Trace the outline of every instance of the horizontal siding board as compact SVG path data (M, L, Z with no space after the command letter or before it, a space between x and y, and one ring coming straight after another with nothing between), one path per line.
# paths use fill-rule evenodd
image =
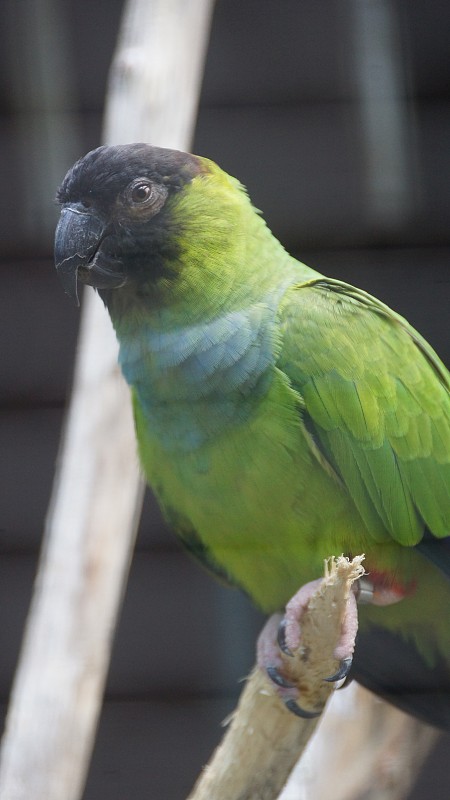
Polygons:
M134 696L156 693L185 692L201 694L228 691L236 686L238 680L248 672L254 661L255 641L263 620L243 595L223 586L184 553L136 552L133 562L115 643L107 689L109 695L129 693Z
M245 0L219 0L216 5L202 89L201 104L227 105L284 104L314 101L318 99L342 99L349 95L349 80L347 55L349 50L348 7L333 0L321 0L320 4L312 0L284 0L281 7L279 0Z
M221 724L234 707L234 698L185 698L175 695L172 700L134 703L107 703L103 710L91 768L83 800L123 800L128 797L137 800L180 800L187 796L196 778L223 734Z
M61 409L36 408L0 410L0 438L1 446L0 469L0 490L3 501L0 507L0 553L25 550L36 551L39 547L43 531L45 515L50 497L63 414Z
M69 392L79 315L79 311L64 293L58 280L52 258L22 261L11 259L0 263L0 274L2 278L2 290L0 294L0 339L2 343L0 389L0 406L7 404L21 406L26 405L63 404Z
M14 555L2 554L0 561L0 675L0 701L5 702L9 693L18 656L27 613L31 597L37 562L36 555Z

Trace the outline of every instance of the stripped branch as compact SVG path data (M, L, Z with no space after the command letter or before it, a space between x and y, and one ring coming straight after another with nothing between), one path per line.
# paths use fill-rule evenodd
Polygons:
M230 726L222 742L197 782L189 800L275 800L315 729L320 718L300 719L287 710L267 678L259 669L255 668L246 684ZM302 621L301 645L293 659L289 657L290 675L301 688L302 703L307 698L308 708L323 709L333 687L324 680L324 676L335 673L337 666L334 651L341 633L342 623L352 583L364 573L361 563L364 557L358 556L351 562L343 557L326 562L325 578L310 602Z

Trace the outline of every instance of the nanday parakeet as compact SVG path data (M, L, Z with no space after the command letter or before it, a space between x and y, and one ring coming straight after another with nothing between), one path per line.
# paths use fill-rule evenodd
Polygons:
M62 207L55 248L57 268L69 294L77 295L77 281L95 286L108 309L120 344L120 365L132 392L139 452L145 474L168 520L186 547L215 571L245 591L261 609L270 612L282 608L302 584L322 574L323 560L332 554L367 554L365 563L375 602L360 607L360 626L352 671L363 684L426 720L450 729L450 508L450 419L449 374L433 350L405 320L366 292L324 276L292 258L270 232L241 185L208 159L141 144L99 147L72 166L57 194Z

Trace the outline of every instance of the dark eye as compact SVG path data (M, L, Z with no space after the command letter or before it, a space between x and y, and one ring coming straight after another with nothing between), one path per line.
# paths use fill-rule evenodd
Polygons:
M146 219L158 213L164 204L168 193L167 188L163 185L158 183L154 183L148 178L140 177L133 180L119 197L119 205L124 204L127 209L127 214L138 215L143 215L142 219Z
M129 189L129 197L132 203L136 205L148 204L150 202L154 199L155 195L152 184L147 181L141 180L132 183Z

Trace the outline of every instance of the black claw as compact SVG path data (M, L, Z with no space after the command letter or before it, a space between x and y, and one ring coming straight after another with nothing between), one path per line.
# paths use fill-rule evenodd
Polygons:
M303 709L299 706L295 700L291 699L284 700L286 708L295 715L301 718L306 719L311 719L320 716L321 711L317 712L313 712L307 711Z
M283 618L280 623L278 629L277 638L277 642L280 649L284 654L290 657L294 655L287 645L286 642L286 620L287 619Z
M335 682L347 677L351 667L353 658L351 656L342 659L340 663L339 667L336 673L331 676L323 679L327 682Z
M270 666L265 669L268 675L272 682L279 686L283 688L295 688L296 684L293 683L287 679L280 673L276 667Z

